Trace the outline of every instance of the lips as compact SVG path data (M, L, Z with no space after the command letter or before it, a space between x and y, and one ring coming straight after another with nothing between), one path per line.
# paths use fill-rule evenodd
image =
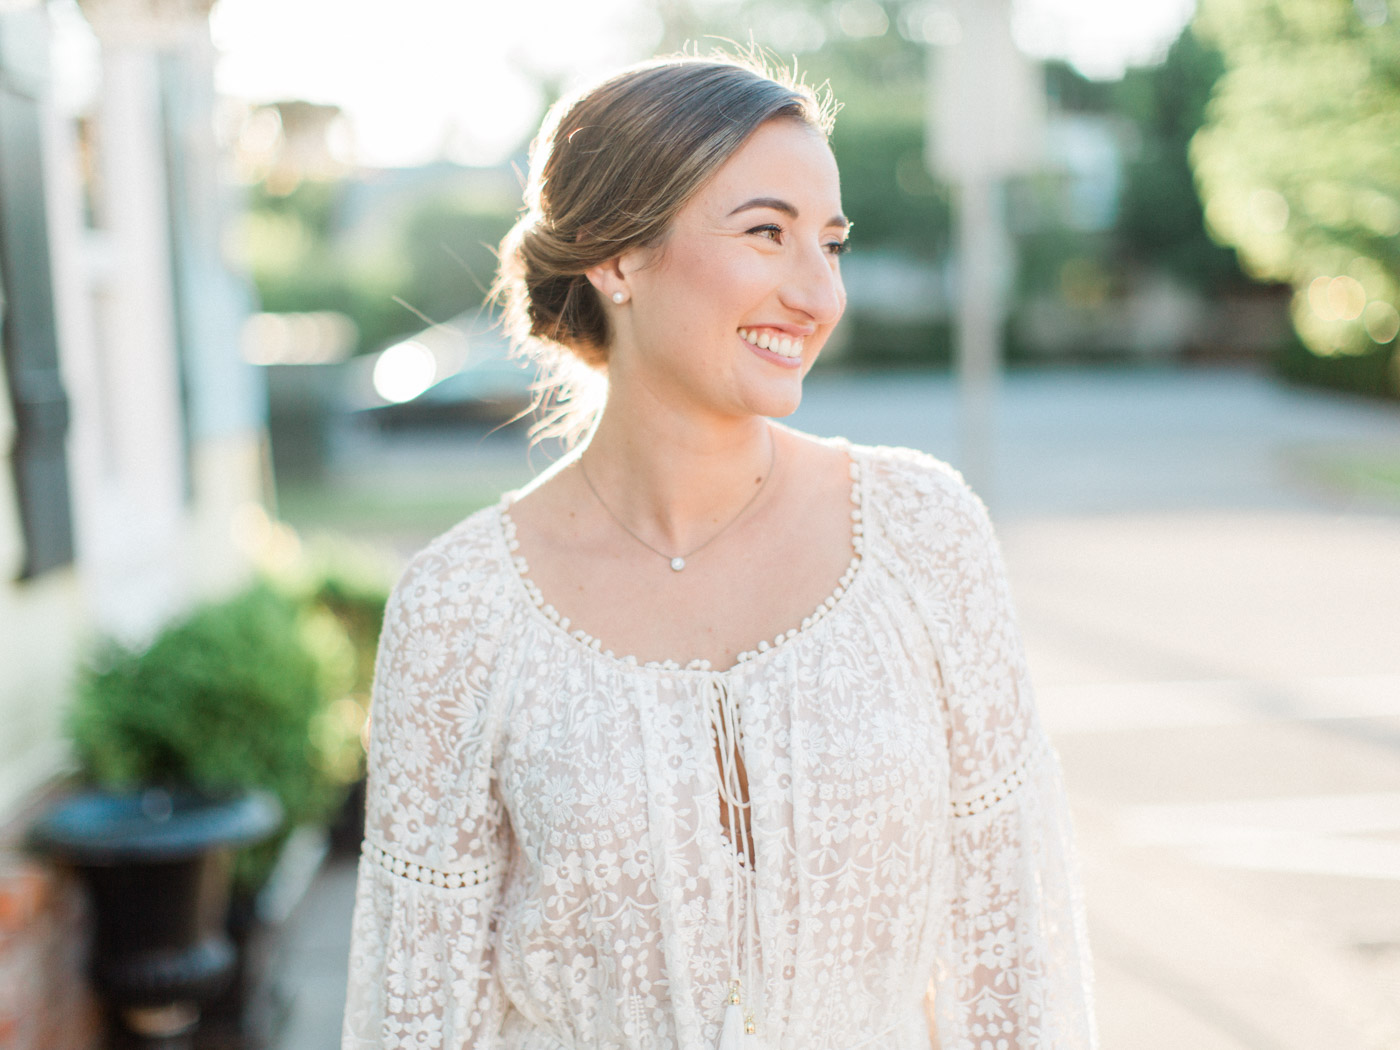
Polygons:
M802 337L793 337L769 330L741 328L739 332L740 337L752 345L769 351L786 358L794 359L802 357L804 342Z

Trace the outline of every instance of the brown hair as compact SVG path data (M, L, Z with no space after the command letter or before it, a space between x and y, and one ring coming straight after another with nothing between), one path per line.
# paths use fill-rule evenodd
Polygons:
M605 369L611 336L605 310L585 271L627 251L659 242L682 207L764 122L779 117L795 119L829 136L836 107L827 92L816 92L786 71L770 72L750 53L742 57L697 58L689 56L657 60L632 67L551 107L532 146L524 213L500 245L500 268L492 299L504 306L506 331L519 348L541 365L542 378L537 386L538 431L575 437L587 425L592 407L581 404L584 386Z

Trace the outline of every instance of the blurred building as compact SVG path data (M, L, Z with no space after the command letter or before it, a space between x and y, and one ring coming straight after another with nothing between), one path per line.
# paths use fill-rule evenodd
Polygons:
M0 1045L14 1049L92 1046L92 1013L80 978L81 914L69 885L20 850L19 840L35 803L70 766L62 723L76 669L95 636L140 642L194 598L231 583L249 571L237 524L259 511L265 491L264 396L255 371L240 359L237 340L248 297L223 264L223 155L216 136L207 0L9 0L0 7L0 351L0 444L11 467L0 485L0 820Z
M339 106L295 100L288 100L254 107L247 117L237 143L237 158L245 181L261 181L271 194L289 194L305 179L336 179L347 173L349 167L345 159L353 150L349 131Z

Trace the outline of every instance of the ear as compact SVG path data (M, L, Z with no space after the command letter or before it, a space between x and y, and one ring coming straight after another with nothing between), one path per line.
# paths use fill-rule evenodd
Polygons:
M585 276L606 302L615 303L620 293L624 304L631 296L631 291L628 285L623 256L618 256L585 270Z

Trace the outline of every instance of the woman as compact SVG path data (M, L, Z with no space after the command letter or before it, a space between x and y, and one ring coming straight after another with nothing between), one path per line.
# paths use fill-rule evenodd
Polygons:
M809 91L737 62L681 59L637 66L554 108L534 148L525 215L503 245L501 289L529 344L606 373L607 400L585 445L528 488L471 517L417 556L394 592L382 636L376 687L366 846L361 867L344 1046L539 1050L771 1048L1091 1047L1087 955L1056 761L1037 722L998 554L982 506L948 467L919 454L816 439L768 422L797 408L804 378L845 307L839 262L848 235L828 135L831 111Z

